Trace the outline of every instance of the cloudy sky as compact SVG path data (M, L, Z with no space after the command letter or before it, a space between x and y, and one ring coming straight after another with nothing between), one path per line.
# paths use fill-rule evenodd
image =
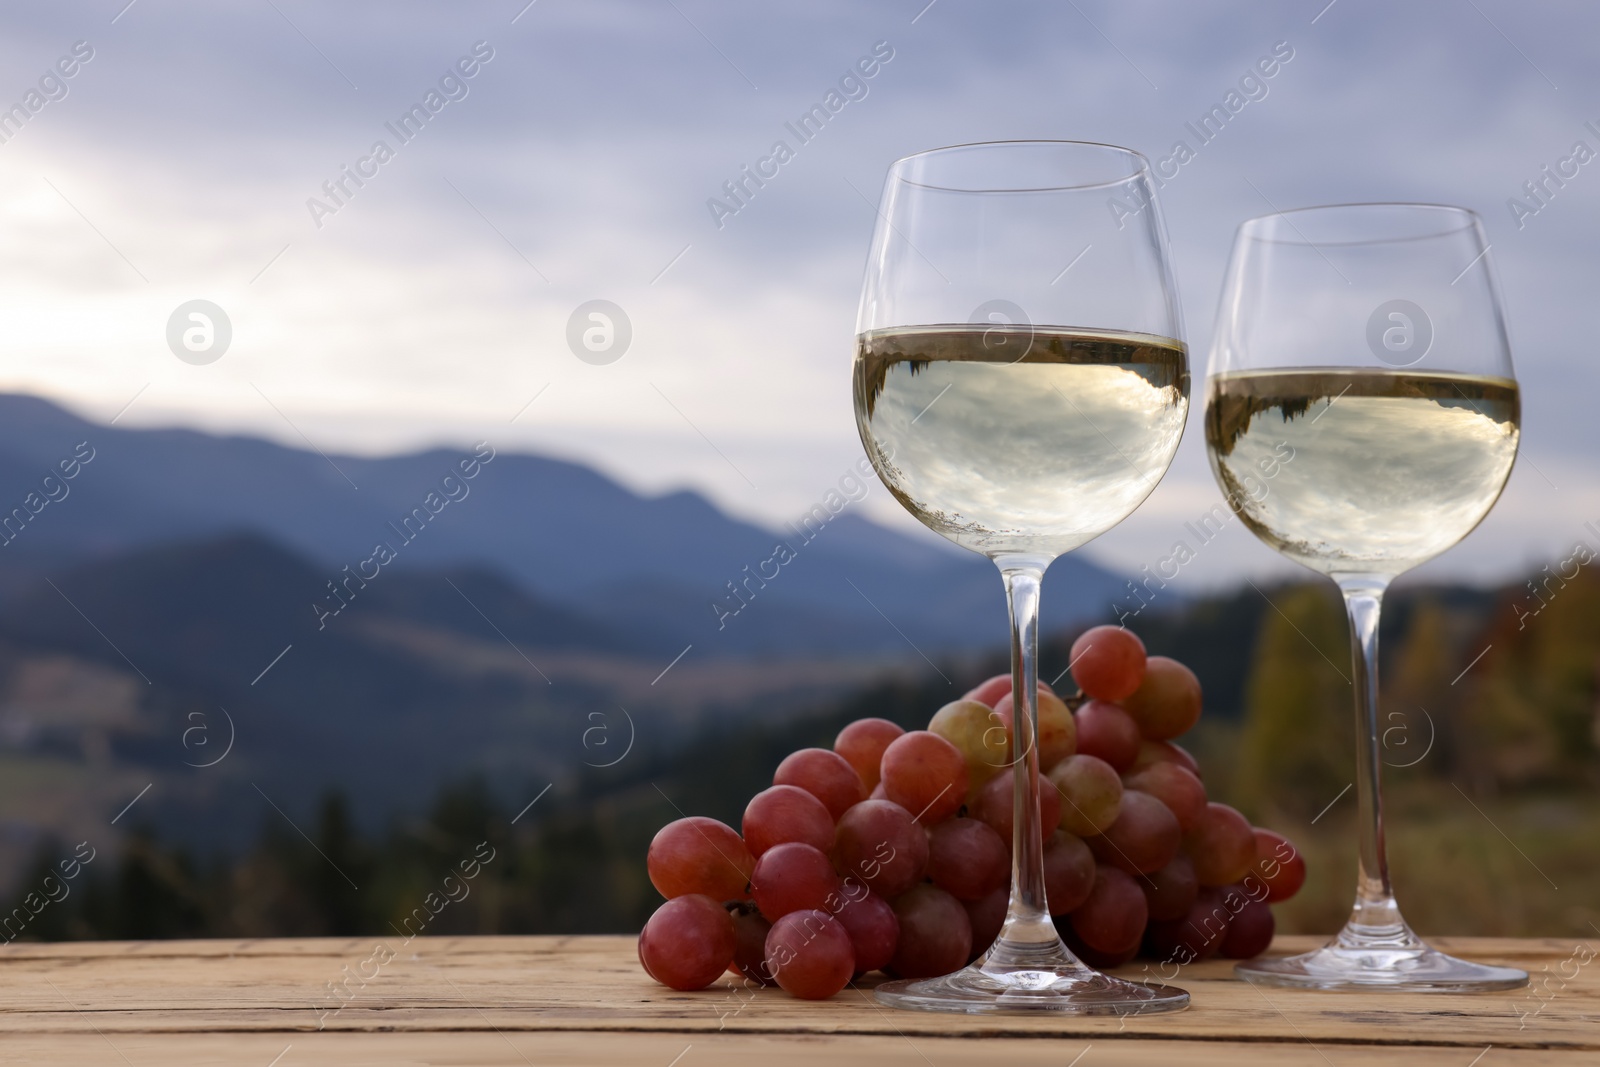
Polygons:
M1483 214L1506 296L1524 395L1523 455L1505 498L1481 530L1431 566L1434 575L1501 577L1566 548L1600 512L1594 408L1600 377L1590 346L1600 218L1600 161L1584 167L1532 217L1514 218L1506 202L1581 140L1600 151L1600 69L1592 60L1600 13L1583 5L1467 0L1398 5L1372 0L1248 3L890 1L777 5L685 0L447 4L112 1L66 5L8 5L0 17L0 105L28 110L0 131L0 388L41 393L97 420L235 430L332 451L381 452L482 439L587 461L642 492L697 487L730 512L775 525L819 498L860 454L847 389L855 304L882 174L895 157L944 143L1035 137L1113 141L1159 157L1259 59L1286 41L1294 56L1162 193L1199 385L1231 231L1241 219L1277 208L1353 200L1425 200L1465 204ZM1161 556L1185 522L1219 501L1194 421L1169 476L1137 515L1084 551L1130 569ZM875 47L893 55L850 103L736 214L716 220L706 204ZM566 343L573 310L595 298L621 306L633 327L627 352L606 366L580 361ZM167 344L168 318L196 298L220 305L233 327L227 353L205 366L180 361ZM1288 566L1236 528L1191 565L1183 580L1199 587ZM438 112L407 142L387 128L433 91ZM878 493L875 515L913 533L921 530Z

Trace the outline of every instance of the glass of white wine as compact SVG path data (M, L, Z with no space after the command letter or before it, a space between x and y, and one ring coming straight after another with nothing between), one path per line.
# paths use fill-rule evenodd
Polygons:
M1181 1009L1189 1002L1186 991L1113 979L1086 966L1065 947L1052 923L1045 894L1037 753L1037 637L1040 584L1049 562L1117 525L1147 497L1171 463L1189 411L1187 357L1163 228L1146 158L1125 148L1077 142L1021 141L948 147L900 159L888 173L863 287L852 381L860 437L882 481L903 506L931 529L998 564L1009 598L1012 631L1014 812L1013 882L1008 914L999 938L973 966L941 978L889 982L877 988L878 999L898 1007L957 1012L1140 1013Z
M1523 971L1462 961L1429 948L1406 924L1395 901L1387 864L1379 775L1377 636L1382 595L1393 578L1457 544L1489 513L1509 477L1518 447L1521 404L1488 246L1477 215L1466 209L1429 204L1354 204L1308 208L1248 220L1239 228L1223 289L1206 392L1205 433L1212 470L1236 514L1257 537L1288 558L1335 580L1343 595L1352 634L1360 835L1358 880L1353 914L1333 942L1308 954L1241 962L1236 971L1249 980L1302 988L1464 991L1514 988L1528 981ZM1273 470L1270 483L1253 475Z

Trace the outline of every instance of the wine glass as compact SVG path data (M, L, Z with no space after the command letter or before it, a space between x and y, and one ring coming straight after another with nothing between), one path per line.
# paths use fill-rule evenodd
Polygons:
M977 964L941 978L885 983L877 998L898 1007L961 1012L1044 1011L1126 1014L1180 1009L1189 1001L1185 991L1112 979L1084 965L1064 946L1051 920L1044 887L1037 750L1037 637L1040 584L1049 562L1113 527L1140 505L1165 472L1179 443L1188 409L1187 354L1148 160L1134 151L1106 145L1057 141L1018 141L946 147L900 159L888 173L863 287L853 379L856 420L867 454L890 493L923 523L956 543L991 558L1001 570L1011 610L1014 808L1012 893L1002 933Z
M1513 988L1528 981L1523 971L1462 961L1431 949L1405 924L1394 898L1386 859L1379 773L1377 634L1382 595L1393 578L1450 548L1476 527L1494 505L1512 469L1519 441L1520 403L1488 245L1476 214L1466 209L1431 204L1350 204L1303 209L1251 219L1237 233L1222 295L1211 358L1204 423L1211 467L1230 505L1252 533L1282 554L1338 583L1349 616L1353 647L1360 844L1356 901L1349 922L1330 944L1307 954L1239 963L1241 977L1279 985L1325 989L1482 990Z

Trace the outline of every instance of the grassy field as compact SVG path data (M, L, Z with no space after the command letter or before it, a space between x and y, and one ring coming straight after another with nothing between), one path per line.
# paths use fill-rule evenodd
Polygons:
M1600 865L1596 865L1592 843L1600 840L1600 811L1588 798L1524 798L1487 804L1476 800L1478 808L1452 789L1394 789L1389 798L1386 823L1391 872L1397 897L1409 922L1422 934L1600 937ZM1296 898L1275 908L1282 933L1333 933L1348 916L1355 886L1357 834L1354 798L1348 793L1315 827L1273 823L1301 848L1308 862L1308 883Z
M1594 844L1600 843L1600 803L1591 791L1569 788L1484 795L1438 775L1425 764L1410 768L1384 767L1385 824L1391 876L1404 916L1423 935L1564 936L1600 939L1600 868ZM1280 933L1335 933L1348 916L1354 896L1358 827L1355 788L1339 793L1354 777L1353 757L1344 744L1327 760L1329 785L1309 803L1300 795L1284 795L1281 803L1256 799L1242 783L1240 724L1213 721L1186 739L1202 762L1210 797L1237 806L1255 822L1287 835L1307 859L1307 884L1293 900L1274 906Z

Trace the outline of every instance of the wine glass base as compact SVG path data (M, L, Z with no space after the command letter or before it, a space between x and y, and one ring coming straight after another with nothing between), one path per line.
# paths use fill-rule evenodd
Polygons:
M1392 990L1404 992L1479 992L1520 988L1528 983L1528 974L1520 969L1481 964L1455 958L1419 943L1402 947L1351 947L1335 943L1298 956L1248 960L1235 965L1236 974L1249 982L1291 988L1352 991L1367 990Z
M1085 1015L1132 1015L1177 1011L1189 1006L1189 993L1175 987L1127 981L1099 973L1072 958L1059 943L1028 948L1010 943L1001 954L992 948L987 958L1032 956L1004 966L982 961L955 973L936 978L891 981L875 988L878 1001L900 1009L977 1014L1030 1014L1043 1012Z

